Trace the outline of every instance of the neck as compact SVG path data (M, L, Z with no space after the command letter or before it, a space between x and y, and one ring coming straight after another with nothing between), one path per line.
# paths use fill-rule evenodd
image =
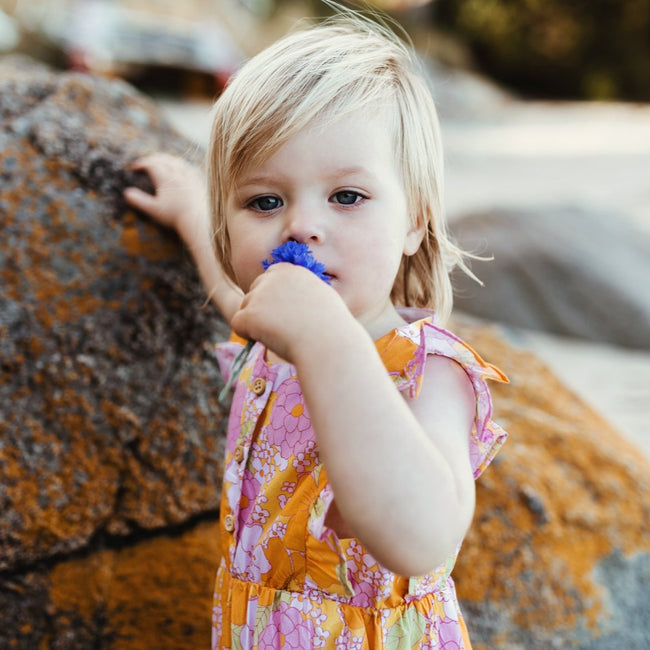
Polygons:
M390 331L405 324L405 320L400 316L393 304L390 301L379 314L373 315L369 315L358 320L369 334L373 340L377 340Z

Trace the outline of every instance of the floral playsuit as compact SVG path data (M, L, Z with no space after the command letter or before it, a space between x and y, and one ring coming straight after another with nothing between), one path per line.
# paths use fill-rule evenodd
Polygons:
M293 365L285 363L267 364L264 347L255 343L237 383L230 414L221 509L221 536L223 556L216 580L213 614L213 649L227 648L304 650L309 648L348 649L392 648L471 649L450 574L457 554L431 573L416 579L397 575L382 567L355 537L340 539L324 522L333 497L326 472L319 459L316 441ZM481 474L505 440L507 434L491 420L491 400L485 379L507 381L500 371L484 361L455 335L435 325L432 313L411 309L400 312L410 324L397 328L377 341L375 345L398 390L417 396L427 355L438 354L456 360L467 371L476 392L476 417L470 445L471 463L475 479ZM218 346L218 357L225 378L242 343L231 341Z

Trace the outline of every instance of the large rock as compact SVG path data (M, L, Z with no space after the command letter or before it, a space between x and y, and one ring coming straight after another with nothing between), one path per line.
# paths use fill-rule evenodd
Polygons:
M84 548L90 541L178 524L218 509L222 451L223 411L216 398L221 381L211 348L226 332L214 308L203 308L204 296L190 260L176 238L126 209L120 192L127 183L144 181L125 171L130 160L151 150L185 153L189 145L164 124L154 106L123 83L73 74L55 74L21 60L9 59L0 63L0 220L3 235L0 250L0 401L0 570L10 571L55 555Z
M202 307L203 295L189 259L175 238L124 208L120 195L128 159L155 148L183 152L188 145L168 130L153 107L124 84L0 63L0 200L3 235L0 246L0 472L0 649L110 650L179 650L209 647L211 589L219 556L217 522L224 416L216 397L221 385L211 347L227 333L214 309ZM474 524L461 554L456 577L476 650L527 650L574 647L594 650L647 648L650 638L646 608L650 567L649 461L566 389L535 357L509 343L498 329L458 321L457 331L510 374L512 385L495 388L496 417L512 433L508 443L478 484L478 506Z
M495 418L511 435L492 465L477 483L477 512L454 573L476 650L542 650L573 647L585 650L644 650L650 647L650 621L646 615L650 594L650 463L646 456L571 392L532 353L519 349L503 335L503 328L472 325L460 322L454 328L509 375L510 385L494 385Z
M490 320L566 336L610 343L633 348L650 348L650 236L616 215L560 207L541 210L496 210L468 215L453 222L453 232L462 248L481 255L495 256L490 262L473 262L472 268L486 286L482 287L460 272L455 274L456 306L463 311Z
M147 535L102 545L91 544L86 552L61 557L0 576L0 648L27 650L50 648L54 650L87 650L91 648L106 650L195 650L210 648L211 605L213 584L220 557L218 525L214 520L179 526L174 532Z

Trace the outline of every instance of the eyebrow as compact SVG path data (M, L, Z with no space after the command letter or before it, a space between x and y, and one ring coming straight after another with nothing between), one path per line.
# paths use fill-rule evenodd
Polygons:
M332 176L354 175L357 174L372 174L369 170L361 166L351 166L337 169L333 172Z
M241 176L236 182L236 186L242 186L260 184L267 184L277 180L277 176L268 174L264 175L257 175L248 177L246 176Z
M282 174L259 174L248 177L242 176L237 185L242 186L260 184L262 185L275 182L282 179ZM362 166L351 166L334 169L327 177L334 179L344 176L357 175L365 175L375 177L374 173Z

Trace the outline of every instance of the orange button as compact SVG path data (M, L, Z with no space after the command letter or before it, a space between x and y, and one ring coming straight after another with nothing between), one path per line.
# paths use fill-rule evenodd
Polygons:
M234 451L234 457L235 461L239 463L240 462L244 459L244 449L242 445L237 445Z
M232 514L228 514L224 517L223 524L224 522L224 527L227 532L233 532L235 527L235 522L234 517Z
M259 396L263 394L265 390L266 386L266 382L263 378L259 377L252 382L251 388L254 393Z

